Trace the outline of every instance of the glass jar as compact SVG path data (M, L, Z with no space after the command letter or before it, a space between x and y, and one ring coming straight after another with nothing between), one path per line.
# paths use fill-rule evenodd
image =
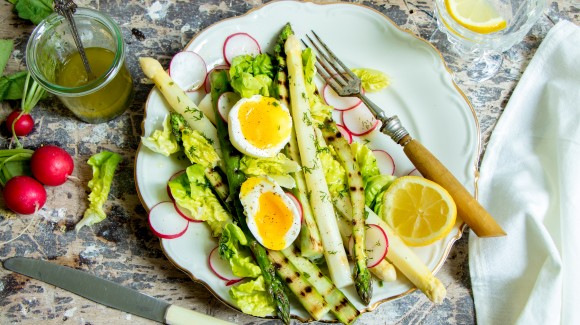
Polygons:
M134 92L132 78L125 64L125 45L119 26L108 16L98 11L85 8L78 8L73 16L93 74L89 76L86 72L74 41L71 29L65 18L57 14L50 15L37 26L31 35L27 45L26 54L27 66L32 77L47 91L57 96L66 107L81 120L88 123L100 123L108 121L122 114L131 104Z

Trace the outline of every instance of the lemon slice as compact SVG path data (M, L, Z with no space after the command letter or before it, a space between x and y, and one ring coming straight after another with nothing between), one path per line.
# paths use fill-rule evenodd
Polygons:
M430 244L446 236L452 229L456 220L456 205L449 193L442 187L434 182L418 176L404 176L395 180L390 186L384 196L384 207L382 217L404 241L409 246L422 246Z
M505 28L507 24L505 20L487 0L445 0L445 6L451 17L461 25L472 31L485 34L499 31Z

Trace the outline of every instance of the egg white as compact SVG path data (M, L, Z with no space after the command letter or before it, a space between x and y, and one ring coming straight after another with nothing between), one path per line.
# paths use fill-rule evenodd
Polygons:
M267 192L271 192L280 197L287 208L291 211L292 217L292 224L283 237L285 246L283 248L290 246L296 239L300 231L300 215L295 203L290 199L279 185L272 179L266 176L260 176L260 181L256 183L251 190L244 193L240 193L240 200L244 209L244 213L246 214L248 227L258 242L267 248L272 249L272 247L268 247L267 244L260 234L255 218L260 208L259 203L260 196Z
M266 100L269 98L259 95L255 95L249 98L242 98L233 106L228 114L228 129L230 140L234 147L241 152L247 155L258 158L264 158L273 157L281 151L290 140L290 133L280 141L277 143L270 143L268 148L261 148L257 147L251 143L249 141L244 135L242 131L242 126L238 116L239 116L239 111L242 106L247 103L259 103ZM286 106L279 102L277 102L282 110L288 114L290 125L292 122L289 110Z

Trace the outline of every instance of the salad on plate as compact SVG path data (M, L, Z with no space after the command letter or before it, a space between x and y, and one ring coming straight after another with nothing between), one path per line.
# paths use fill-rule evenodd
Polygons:
M241 32L230 35L223 45L224 63L207 68L203 57L192 51L183 51L174 56L167 71L154 58L141 58L140 63L145 75L152 80L171 109L164 117L160 127L142 138L142 145L159 155L176 157L187 166L167 179L166 189L170 200L159 202L150 209L149 223L153 232L164 240L178 240L191 227L204 226L212 237L207 262L214 275L227 286L230 300L242 312L260 317L275 315L288 324L296 301L315 320L327 319L329 314L344 324L352 323L360 314L360 306L368 306L373 299L373 290L404 276L437 304L445 298L445 288L409 246L427 245L446 236L455 224L455 205L441 187L417 176L395 177L395 162L386 151L372 150L363 139L380 125L360 100L338 96L317 77L316 56L310 49L302 47L289 23L281 29L271 52L266 52L250 34ZM416 200L438 201L437 222L415 220L414 224L401 223L399 214L416 208L402 205ZM354 70L363 80L363 91L379 91L390 84L388 77L378 70L362 68ZM428 191L430 198L420 197Z

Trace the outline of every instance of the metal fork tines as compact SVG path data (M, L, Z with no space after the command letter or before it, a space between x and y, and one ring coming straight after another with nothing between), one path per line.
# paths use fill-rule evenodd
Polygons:
M314 41L309 35L305 35L319 55L316 65L318 72L329 84L336 93L340 96L357 96L361 94L361 81L327 46L313 30L312 32L316 41ZM303 42L308 48L308 43Z
M391 137L397 143L408 134L407 130L402 126L397 116L387 117L382 109L361 92L361 81L334 53L321 39L314 31L311 31L314 37L306 36L311 46L310 46L303 40L305 46L315 50L317 55L316 68L318 73L330 86L338 95L342 97L355 96L361 99L377 119L381 121L383 125L380 131Z

